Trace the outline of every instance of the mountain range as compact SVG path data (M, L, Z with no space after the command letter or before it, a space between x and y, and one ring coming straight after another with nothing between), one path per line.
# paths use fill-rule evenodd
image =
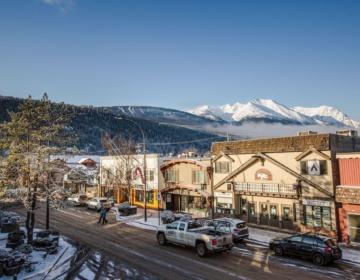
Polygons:
M277 102L267 99L255 99L245 104L237 102L232 105L228 104L217 107L206 105L189 110L185 112L172 109L146 106L123 106L101 107L106 110L119 114L123 114L139 118L145 118L153 121L177 125L190 126L196 126L200 127L206 125L218 126L226 124L241 125L251 123L282 124L286 125L309 126L332 126L340 128L345 128L355 129L360 128L360 122L351 119L344 113L335 108L327 106L322 106L315 108L310 108L298 107L289 108Z
M71 124L72 129L80 135L77 143L77 147L90 153L105 154L100 138L106 133L113 135L119 135L127 140L131 137L140 143L143 141L142 133L131 121L136 122L142 129L146 138L148 153L170 154L176 154L191 150L204 154L210 151L213 142L257 138L283 137L296 135L300 131L315 131L319 133L334 133L338 130L352 130L360 128L360 123L351 119L345 114L335 108L324 106L316 108L307 108L299 107L289 108L274 101L262 99L254 99L246 104L236 103L232 105L228 104L220 107L202 106L191 110L183 111L158 107L144 106L116 106L102 107L66 105L72 107L76 115ZM0 124L5 121L10 121L9 111L17 111L19 105L24 99L2 96L0 94ZM125 119L121 121L119 117Z

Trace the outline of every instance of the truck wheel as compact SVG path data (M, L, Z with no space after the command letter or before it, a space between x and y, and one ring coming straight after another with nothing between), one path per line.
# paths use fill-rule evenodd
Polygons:
M163 246L166 245L166 239L164 234L163 233L159 233L157 236L157 238L159 245Z
M207 248L205 243L200 243L196 245L196 252L198 256L202 257L206 257L208 252Z

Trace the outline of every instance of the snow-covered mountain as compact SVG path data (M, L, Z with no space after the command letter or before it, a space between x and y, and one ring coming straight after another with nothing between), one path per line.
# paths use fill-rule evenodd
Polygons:
M360 128L360 123L351 119L345 114L333 107L323 106L316 108L307 108L299 107L289 108L272 100L266 99L255 99L245 104L237 102L232 105L229 104L218 107L212 107L207 105L186 111L189 113L204 117L213 120L217 120L221 119L227 122L232 123L260 122L289 124L302 125L317 125L328 126Z

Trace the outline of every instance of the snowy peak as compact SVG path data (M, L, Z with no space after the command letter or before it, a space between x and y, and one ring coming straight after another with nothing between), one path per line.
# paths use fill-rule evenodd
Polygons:
M360 128L360 123L349 118L348 116L337 109L332 107L326 106L319 106L321 107L314 108L294 107L293 110L302 114L310 117L317 121L320 124L326 125L347 126L356 128Z
M303 125L321 125L326 126L331 125L339 127L346 126L356 128L360 128L360 123L350 119L347 115L335 108L326 106L321 106L317 108L307 108L299 107L289 108L279 103L269 99L255 99L245 104L237 102L232 105L228 104L218 107L211 107L207 105L198 107L192 110L186 112L211 119L219 118L228 122L258 122L277 123Z

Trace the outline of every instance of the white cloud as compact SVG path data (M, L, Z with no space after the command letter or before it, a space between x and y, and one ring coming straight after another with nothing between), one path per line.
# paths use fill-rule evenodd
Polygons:
M75 4L75 0L40 0L45 4L54 6L58 8L62 11L65 12L73 9L73 8Z

